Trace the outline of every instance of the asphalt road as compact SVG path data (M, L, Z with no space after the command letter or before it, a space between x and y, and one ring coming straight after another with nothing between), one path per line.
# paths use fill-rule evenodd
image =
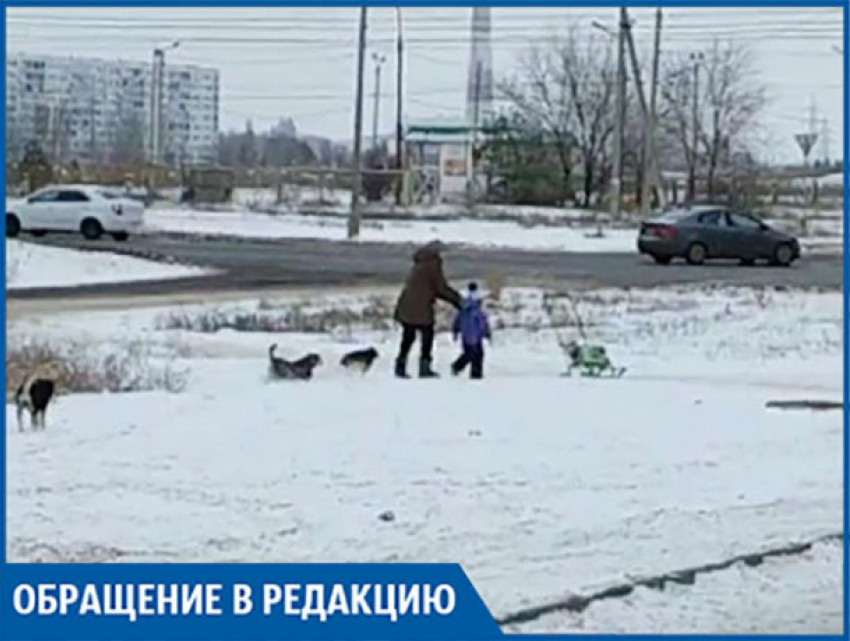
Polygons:
M156 234L135 237L124 243L107 240L88 242L76 236L50 236L37 241L48 245L117 253L212 268L220 271L211 276L152 282L125 283L67 288L49 288L6 291L9 299L69 298L120 295L161 295L185 292L256 290L311 286L396 285L402 282L409 267L412 245L336 242L321 240L287 239L266 240L223 237L203 237L173 234ZM733 263L721 263L698 267L677 263L667 266L659 266L636 254L596 253L533 252L508 249L487 249L451 246L445 254L447 276L454 281L470 279L501 278L510 283L535 283L576 288L613 287L649 287L693 283L713 283L746 286L779 286L832 289L842 288L842 256L818 255L806 256L791 268L743 267Z

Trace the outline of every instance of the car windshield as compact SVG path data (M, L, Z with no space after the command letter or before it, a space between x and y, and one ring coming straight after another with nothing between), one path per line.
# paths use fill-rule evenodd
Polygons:
M110 200L115 199L119 199L123 197L119 192L112 190L98 190L98 194L103 197Z

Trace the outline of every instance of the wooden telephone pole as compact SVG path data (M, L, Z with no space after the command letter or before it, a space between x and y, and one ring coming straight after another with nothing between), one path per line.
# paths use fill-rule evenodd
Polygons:
M643 152L643 180L641 196L641 212L645 214L650 210L652 186L657 190L659 205L663 205L663 183L658 181L662 179L656 151L655 137L656 133L657 107L657 94L659 70L660 49L662 22L662 10L659 6L656 12L655 31L655 37L653 55L649 112L644 129ZM654 186L650 180L650 170L655 167L653 178Z
M359 202L361 189L361 146L362 130L363 90L365 55L367 15L367 8L363 5L360 12L360 19L357 64L357 76L355 102L354 135L353 148L353 178L351 204L348 222L347 235L350 240L359 236L361 215Z
M648 152L646 147L654 136L653 128L654 124L654 119L647 104L640 73L640 68L638 63L636 49L631 31L630 24L627 17L624 30L628 47L636 91L644 122L644 166L647 171L644 175L644 182L648 183L650 174L653 183L658 186L662 184L659 166L652 152ZM660 31L656 31L656 45L660 47ZM653 70L657 81L657 69Z
M620 11L620 17L617 37L618 41L615 117L615 123L613 163L611 182L611 213L614 218L619 218L621 213L622 193L622 150L625 115L626 74L625 67L625 32L628 25L626 8L622 7Z
M403 178L401 173L404 168L405 164L403 136L403 40L401 8L396 6L397 31L396 90L396 168L399 172L396 181L396 204L400 205L402 201Z

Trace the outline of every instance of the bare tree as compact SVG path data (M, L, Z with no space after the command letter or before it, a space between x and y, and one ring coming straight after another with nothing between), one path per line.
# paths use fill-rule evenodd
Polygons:
M564 37L554 38L544 47L533 47L522 59L523 78L502 83L501 90L513 109L530 129L539 128L556 149L565 183L569 184L577 162L583 179L582 206L590 206L594 193L602 187L610 158L608 148L614 128L614 103L616 75L609 45L592 34L584 35L573 27Z
M757 117L767 102L766 88L759 78L751 52L745 45L734 42L721 43L717 41L699 58L676 56L665 68L661 94L662 102L660 123L663 133L674 140L689 173L695 176L698 163L705 161L708 198L715 196L717 172L729 165L734 155L747 151L748 137L756 127Z
M572 198L573 159L575 140L571 131L572 105L566 99L567 91L563 76L557 73L557 66L554 62L553 47L544 50L535 46L523 55L520 61L521 77L503 81L498 89L510 104L509 117L512 126L526 139L542 139L551 145L559 161L563 192L568 198Z
M706 157L708 192L710 197L714 196L716 172L720 166L729 166L736 153L744 152L748 140L746 136L755 126L757 117L767 103L767 93L765 85L761 83L755 68L753 57L749 49L732 44L722 47L716 41L711 53L707 58L706 107L708 124L701 128L699 139ZM733 140L739 144L733 148Z
M601 175L605 170L609 157L607 152L608 142L614 130L615 92L616 75L611 56L611 50L607 42L601 42L593 35L581 41L575 30L571 30L558 51L562 74L566 77L569 90L568 98L574 106L574 122L572 128L580 150L584 187L584 207L590 206L592 195L596 189L602 186Z

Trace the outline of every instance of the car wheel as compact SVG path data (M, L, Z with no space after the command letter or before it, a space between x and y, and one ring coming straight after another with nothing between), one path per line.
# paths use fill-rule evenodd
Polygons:
M42 237L46 235L46 230L32 230L30 233L35 237Z
M652 255L653 260L658 264L663 265L669 265L673 257L670 256Z
M706 258L707 251L705 246L700 243L693 243L687 248L686 258L687 262L692 265L702 265Z
M122 242L128 240L129 236L130 235L126 232L116 232L111 234L112 238L117 241Z
M12 214L6 214L6 238L15 238L20 234L21 228L20 222L16 215Z
M81 223L80 230L83 236L88 240L96 240L100 238L103 232L101 224L95 219L91 218L87 218Z
M776 265L785 267L790 266L793 261L793 257L794 253L792 247L786 243L781 243L774 249L773 262Z

